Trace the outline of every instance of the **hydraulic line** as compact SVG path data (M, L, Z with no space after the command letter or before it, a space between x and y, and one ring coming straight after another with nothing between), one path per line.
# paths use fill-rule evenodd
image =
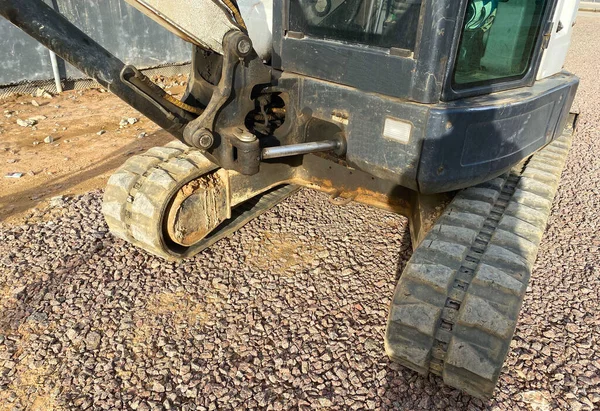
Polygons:
M227 7L230 10L234 17L237 24L241 26L243 29L247 31L247 27L240 12L236 2L231 0L221 0Z

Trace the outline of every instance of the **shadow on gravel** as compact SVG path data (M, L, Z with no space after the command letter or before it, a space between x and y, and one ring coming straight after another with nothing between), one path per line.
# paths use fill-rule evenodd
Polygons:
M16 288L12 288L4 284L0 288L0 335L11 335L27 333L28 328L49 327L47 319L50 312L38 311L32 307L44 307L44 299L49 294L55 293L74 281L73 277L82 266L86 266L92 257L99 258L104 257L104 245L96 238L92 237L88 239L90 245L88 250L82 251L79 255L71 256L58 267L49 272L44 273L39 270L25 270L20 282L22 285ZM64 299L58 302L63 303Z

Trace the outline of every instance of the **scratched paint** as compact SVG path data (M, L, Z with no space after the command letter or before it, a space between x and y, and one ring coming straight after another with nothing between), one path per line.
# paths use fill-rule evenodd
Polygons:
M48 5L54 3L54 7L74 24L113 54L125 62L142 68L171 63L189 62L191 54L191 46L166 30L121 0L47 0ZM43 80L52 78L52 71L48 50L6 20L0 18L0 84L11 84L29 80ZM61 67L61 77L82 78L87 77L65 62Z

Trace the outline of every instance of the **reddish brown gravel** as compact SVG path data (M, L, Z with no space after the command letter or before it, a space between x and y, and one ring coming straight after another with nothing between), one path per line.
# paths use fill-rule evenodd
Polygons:
M600 16L581 15L567 68L582 77L577 101L582 117L539 256L513 344L494 399L485 403L442 385L438 377L424 378L387 360L382 343L388 306L398 274L411 254L406 219L361 206L332 207L325 196L304 190L245 227L233 236L183 264L164 262L111 237L100 213L100 191L56 202L48 209L33 214L25 225L0 224L0 410L94 409L189 410L257 408L278 409L481 409L588 410L600 408L600 302L599 224L600 194L600 80L597 51Z

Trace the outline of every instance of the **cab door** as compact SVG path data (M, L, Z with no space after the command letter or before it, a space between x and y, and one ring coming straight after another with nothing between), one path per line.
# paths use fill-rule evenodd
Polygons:
M572 35L580 0L559 0L557 6L554 16L550 40L548 46L543 55L542 60L537 76L538 80L551 76L561 71L563 67L571 41Z

